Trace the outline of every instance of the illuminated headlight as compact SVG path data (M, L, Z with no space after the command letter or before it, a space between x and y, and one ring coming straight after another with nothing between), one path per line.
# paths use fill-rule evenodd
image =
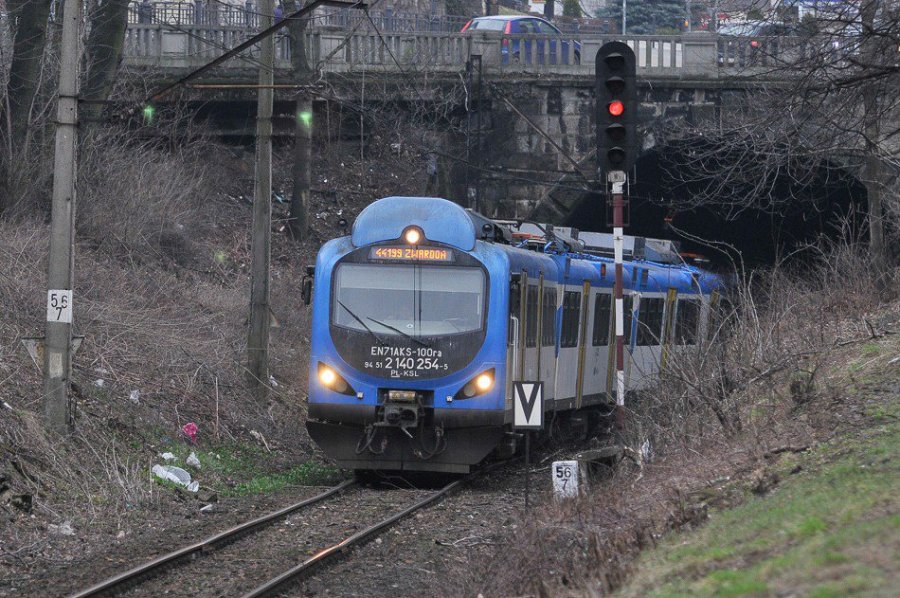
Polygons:
M403 237L406 242L411 245L417 245L421 241L422 237L422 233L416 228L408 228L404 233Z
M318 378L320 383L325 387L339 393L348 395L355 396L356 392L343 377L332 368L320 362L318 363Z
M337 377L336 373L330 368L326 366L319 371L319 378L323 385L330 387L335 381Z
M491 390L494 385L494 369L490 369L478 375L465 384L461 390L457 394L455 398L457 400L466 399L481 395Z

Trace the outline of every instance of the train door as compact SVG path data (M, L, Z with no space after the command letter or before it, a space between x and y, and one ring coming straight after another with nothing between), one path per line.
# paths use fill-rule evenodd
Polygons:
M598 288L593 290L591 300L591 318L587 341L587 350L586 373L584 395L594 400L600 400L606 386L609 351L609 337L611 330L611 318L612 296L611 289Z
M520 366L520 351L522 292L522 278L521 274L516 273L511 275L509 291L508 336L507 346L506 379L506 407L509 411L512 406L512 381L519 380Z
M522 329L524 330L523 357L523 363L522 380L534 381L539 378L539 366L540 356L538 339L540 324L540 310L542 277L530 277L525 285L524 302L524 317Z
M663 322L665 307L665 297L658 293L646 293L641 295L637 317L632 358L633 367L631 377L631 388L636 390L647 386L651 378L658 374L662 348Z
M584 392L586 372L587 342L587 332L590 310L590 297L591 285L589 280L584 280L582 288L582 294L580 304L580 319L578 327L576 385L576 397L575 408L581 408L584 402Z
M570 407L575 404L576 394L576 384L578 364L578 343L582 296L582 287L563 287L562 297L561 324L559 334L559 347L557 361L556 388L556 397L557 409Z
M555 382L556 360L555 356L556 336L557 286L547 280L543 280L540 307L541 316L539 330L540 345L539 356L539 364L540 380L544 381L544 395L546 401L555 398Z

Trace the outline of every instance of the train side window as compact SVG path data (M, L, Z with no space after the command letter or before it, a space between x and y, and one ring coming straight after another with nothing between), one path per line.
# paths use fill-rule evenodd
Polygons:
M624 307L623 308L623 329L625 344L628 345L631 343L631 338L633 315L633 308L634 300L632 295L628 295L623 298Z
M594 311L594 318L592 336L592 346L604 346L608 344L609 340L609 331L610 327L609 323L611 311L611 294L600 293L595 296Z
M538 287L535 285L529 285L527 290L526 305L526 336L526 347L533 347L537 346L537 331Z
M541 342L542 346L554 346L555 342L555 318L557 307L556 289L544 289L543 294L543 312L542 337Z
M679 301L675 329L675 340L676 344L685 345L691 345L696 344L698 331L700 309L700 305L698 301L693 300L687 301L683 300Z
M574 291L566 291L564 294L561 339L560 346L566 348L577 346L578 334L578 328L580 313L581 293Z
M664 299L660 298L649 298L641 300L638 318L638 327L636 344L640 346L660 345L660 337L663 319L664 303Z

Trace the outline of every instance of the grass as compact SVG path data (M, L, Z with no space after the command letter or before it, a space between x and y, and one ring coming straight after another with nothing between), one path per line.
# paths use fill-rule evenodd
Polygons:
M888 595L896 582L896 564L900 558L900 502L897 491L900 426L890 414L896 413L900 399L893 397L872 413L872 425L859 434L821 446L804 454L783 456L775 468L783 481L769 496L752 498L740 507L712 514L709 524L697 531L673 534L639 559L633 580L620 594L632 596L748 596L782 594L815 596Z
M340 471L336 468L313 462L306 462L284 470L273 470L271 463L271 455L259 446L237 443L204 450L183 445L173 446L167 449L176 456L176 460L168 463L187 469L203 485L214 489L224 496L241 496L276 492L288 486L297 485L331 485L341 478ZM193 450L201 464L200 470L196 471L185 465L185 461Z

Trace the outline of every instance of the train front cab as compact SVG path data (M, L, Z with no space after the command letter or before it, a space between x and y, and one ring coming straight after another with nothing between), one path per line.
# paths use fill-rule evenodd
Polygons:
M432 198L391 198L371 204L357 219L351 236L331 241L322 248L317 259L313 304L308 431L328 456L347 469L467 472L499 445L504 435L506 360L506 308L508 285L504 256L493 245L476 240L474 226L468 215L453 203ZM419 236L413 243L405 236L412 230Z

